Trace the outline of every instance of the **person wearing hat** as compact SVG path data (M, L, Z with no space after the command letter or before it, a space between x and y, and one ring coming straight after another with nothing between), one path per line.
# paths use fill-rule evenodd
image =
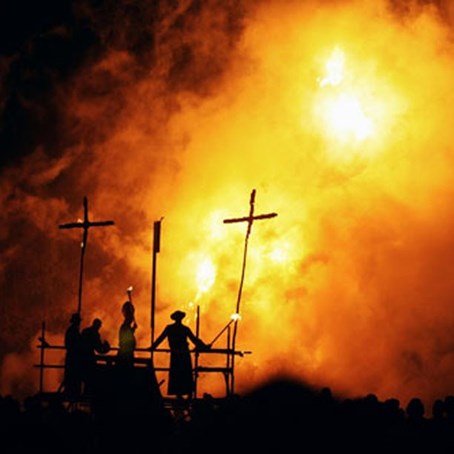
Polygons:
M194 390L194 383L192 371L192 364L189 347L188 338L199 350L205 350L212 347L206 344L193 333L190 328L181 322L186 315L184 311L176 310L169 316L175 323L168 324L152 344L149 350L155 350L166 338L170 349L170 361L168 381L168 395L175 395L179 398L186 396L191 396Z
M68 398L71 400L77 399L80 394L82 377L81 376L81 338L80 331L81 317L79 313L72 313L70 320L70 324L65 333L64 344L66 349L65 360L64 378L61 387Z

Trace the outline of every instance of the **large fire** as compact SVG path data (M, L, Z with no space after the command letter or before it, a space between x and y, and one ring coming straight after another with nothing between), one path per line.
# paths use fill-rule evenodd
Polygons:
M32 226L23 244L13 242L2 250L3 294L8 294L12 312L28 317L30 353L10 351L5 357L2 384L4 391L20 388L24 375L23 360L35 357L35 341L42 319L47 320L49 339L60 343L70 314L76 309L80 232L58 232L57 225L80 217L82 196L88 195L92 219L115 219L115 227L90 231L84 285L83 325L96 316L103 319L103 335L116 346L125 286L133 283L139 346L150 345L150 278L153 221L162 217L161 249L157 259L157 332L170 322L169 314L177 308L187 311L186 322L194 328L199 310L200 336L209 342L229 321L237 300L247 224L223 224L225 218L247 216L250 190L257 189L256 213L278 212L277 218L255 221L251 230L238 328L237 347L253 353L236 361L236 384L238 393L272 376L287 374L350 396L374 392L382 398L397 397L404 401L415 395L429 400L453 392L454 356L454 268L451 261L454 251L452 188L454 159L450 126L453 106L454 51L449 20L434 6L406 2L406 12L386 2L284 2L278 1L246 2L240 18L235 8L213 0L196 10L183 1L174 9L163 9L160 22L154 24L154 53L148 71L130 71L138 62L125 49L113 49L75 77L60 99L67 133L78 140L50 159L41 148L4 174L1 192L5 211L12 220L11 231L2 225L2 236L8 240L16 224L24 219ZM201 375L199 388L222 395L223 380ZM19 278L33 284L31 297L12 275L24 261L32 271L19 273Z
M374 124L370 118L365 113L361 102L356 94L353 90L346 90L343 86L345 82L344 53L339 49L335 49L332 56L328 60L326 64L326 74L320 82L321 87L328 86L341 88L336 94L330 93L325 98L317 102L315 108L321 112L320 116L327 126L327 134L332 137L341 142L350 138L358 141L362 141L368 138L372 135L374 128Z

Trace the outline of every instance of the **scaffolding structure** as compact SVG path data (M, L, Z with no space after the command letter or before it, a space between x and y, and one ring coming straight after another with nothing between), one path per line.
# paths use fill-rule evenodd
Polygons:
M226 343L225 348L213 348L201 351L196 349L189 350L193 356L192 369L194 380L194 392L185 405L189 407L190 403L204 397L205 393L198 385L198 381L201 374L222 374L225 384L225 394L216 399L225 399L234 395L234 368L233 357L238 356L243 357L252 351L237 351L232 348L231 324L225 327L226 337ZM63 354L66 350L63 345L51 345L46 339L46 324L42 321L41 333L37 347L40 352L39 363L34 365L39 371L39 393L42 399L58 397L62 401L67 403L69 408L77 408L86 407L90 410L90 399L82 395L77 398L67 396L60 385L57 389L49 390L45 380L45 371L51 369L64 370ZM146 368L150 381L156 383L159 390L165 380L157 381L155 373L169 373L169 367L155 367L153 358L144 356L151 351L147 348L136 348L135 352L139 353L134 358L134 368ZM114 374L118 347L111 347L108 354L96 354L96 363L98 368L104 368L107 373ZM167 408L174 410L177 406L181 406L181 402L159 391ZM204 365L202 359L203 355L220 355L223 359L218 365ZM46 351L53 351L60 352L62 357L59 361L47 361ZM170 348L157 348L154 353L165 354L170 354ZM198 336L199 325L198 323L196 331Z
M234 395L235 361L236 357L252 353L248 351L240 351L236 349L236 337L239 317L241 297L245 273L247 251L249 238L254 221L276 217L276 213L256 215L254 209L256 189L251 192L249 206L249 214L244 217L229 219L225 219L223 223L234 223L243 222L247 223L247 229L244 247L242 271L236 305L236 311L234 315L210 344L211 346L221 335L225 335L225 347L202 350L194 349L189 352L193 355L192 368L194 383L194 390L191 399L195 399L199 397L198 381L200 374L211 373L222 374L225 384L225 399ZM151 312L150 323L151 345L155 338L157 255L160 251L161 219L153 223L152 271L151 276ZM46 329L45 322L42 322L40 342L37 346L40 350L40 362L34 366L39 368L39 394L43 396L47 394L44 374L47 369L65 369L64 362L50 363L46 362L46 350L66 350L64 346L50 345L46 340ZM89 227L113 225L113 221L106 221L90 222L88 215L88 202L85 196L84 201L84 222L61 224L59 228L83 228L83 235L79 279L78 313L80 314L82 303L83 262ZM151 376L154 380L156 372L169 372L170 367L154 367L154 355L158 353L170 353L170 349L157 349L153 351L145 348L136 348L135 351L141 355L134 357L134 368L145 367L150 371ZM109 371L116 363L116 354L97 354L96 359L97 366L104 367ZM219 365L204 365L202 361L203 355L222 355L223 359ZM199 337L200 331L200 314L199 307L197 307L196 330L196 336ZM109 353L119 350L115 347L110 349ZM156 382L158 389L164 381ZM149 357L141 356L149 352ZM129 296L132 288L128 288Z

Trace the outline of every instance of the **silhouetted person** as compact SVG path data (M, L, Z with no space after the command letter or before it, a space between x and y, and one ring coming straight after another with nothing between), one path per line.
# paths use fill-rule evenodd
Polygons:
M123 321L119 330L119 349L117 355L117 365L124 368L132 368L134 365L134 351L136 347L136 342L135 333L137 326L135 319L135 309L131 301L126 301L122 307Z
M194 382L192 372L192 364L189 347L188 339L199 349L204 350L208 349L212 346L206 344L193 333L190 328L182 323L182 321L186 314L179 309L171 314L170 318L175 322L167 325L163 331L156 339L151 346L151 350L155 349L167 338L170 350L170 361L168 385L168 395L175 395L179 398L185 396L191 396L194 390Z
M81 350L82 366L84 389L84 394L89 395L93 393L95 385L96 373L96 353L105 354L110 350L110 345L106 340L102 340L99 331L102 325L100 318L95 318L92 323L92 325L82 330L81 335Z
M408 421L413 424L422 424L425 419L425 407L421 399L417 397L413 397L408 403L406 407L406 412Z
M406 423L407 429L405 434L406 438L406 445L408 452L414 452L417 450L422 450L419 452L432 452L426 448L428 448L428 421L425 415L425 407L423 401L417 397L412 397L405 408L406 416Z
M62 385L65 395L71 400L77 399L79 397L81 390L82 375L81 352L81 337L80 328L81 318L79 313L73 313L70 319L70 324L65 333L64 345L66 349L64 377Z
M445 416L445 405L443 399L438 398L433 401L432 406L432 419L435 421L439 421L444 420Z
M449 424L453 425L454 427L454 395L446 395L443 401L444 405L445 416L449 422Z

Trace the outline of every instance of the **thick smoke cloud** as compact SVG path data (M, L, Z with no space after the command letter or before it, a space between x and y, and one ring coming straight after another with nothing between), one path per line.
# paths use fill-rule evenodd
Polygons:
M213 338L235 309L245 226L223 224L222 219L246 215L251 188L257 188L256 212L278 212L277 218L253 224L237 345L254 352L237 362L236 386L245 388L273 375L290 374L348 396L371 392L404 400L415 394L427 400L452 392L450 377L454 371L452 327L453 266L452 149L449 125L454 74L451 22L452 6L438 2L369 2L189 1L65 2L47 2L46 14L35 9L38 20L2 41L0 71L2 176L0 186L3 221L0 227L2 392L29 393L37 387L36 341L45 320L48 340L59 343L71 313L76 309L80 232L59 230L57 225L82 217L82 196L87 195L92 220L114 219L115 226L89 231L84 284L83 324L98 316L103 319L103 333L115 346L125 289L133 284L141 346L149 345L151 240L153 221L163 217L162 245L159 257L157 329L167 323L170 311L178 307L188 311L188 323L194 323L196 305L201 309L201 337ZM370 129L345 133L349 123L332 123L326 111L333 98L345 100L344 87L359 98ZM326 62L333 54L345 59L345 85L326 82ZM223 386L209 377L201 377L201 385L218 391ZM22 19L19 7L12 7L3 17Z
M3 168L1 186L2 211L7 222L2 223L2 359L11 354L28 352L43 320L58 333L66 325L69 314L76 309L79 250L79 233L64 235L56 226L81 216L81 197L89 195L91 218L115 218L116 226L111 236L106 232L90 232L84 285L87 302L95 300L101 316L110 309L101 305L103 300L121 304L125 285L136 282L143 287L143 305L147 306L150 257L149 229L154 216L170 209L158 200L167 196L160 188L162 181L172 180L179 169L177 145L169 143L167 125L172 115L179 110L178 92L187 92L203 99L213 91L229 60L229 56L241 31L242 11L240 2L77 2L50 2L19 2L3 6L2 70L0 143ZM29 379L14 373L12 365L20 363L7 358L4 364L4 390L19 392L30 391ZM125 276L119 287L110 288L116 276ZM26 9L34 19L30 24L22 13ZM156 194L157 201L148 201L149 193Z

